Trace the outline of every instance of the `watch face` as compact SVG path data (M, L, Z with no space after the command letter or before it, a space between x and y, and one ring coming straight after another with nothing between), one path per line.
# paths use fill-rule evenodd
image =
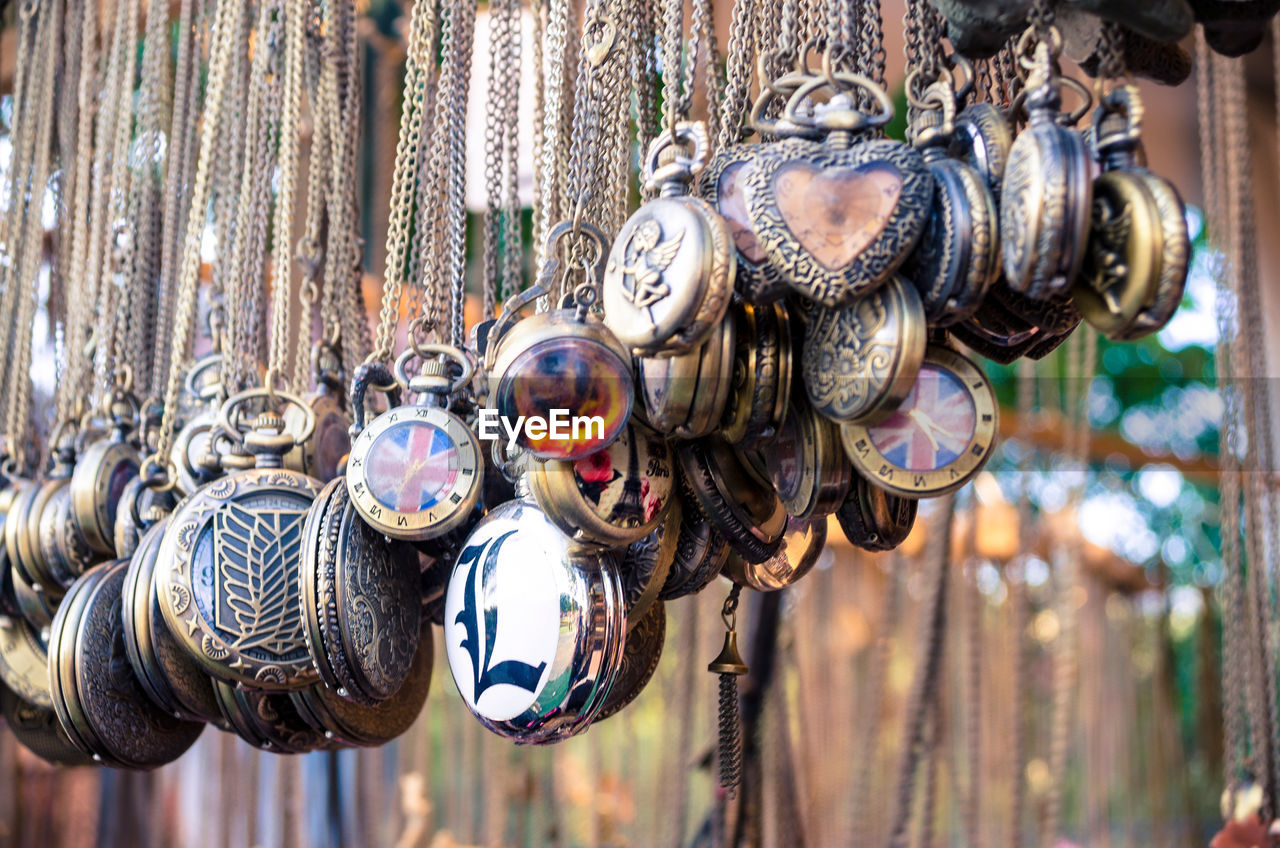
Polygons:
M921 369L913 387L899 410L879 425L867 429L873 443L890 463L910 471L934 471L955 461L969 446L975 431L976 415L973 399L956 375L931 363L926 363Z
M386 508L400 512L419 512L436 506L456 481L459 471L458 448L446 431L426 421L407 420L381 433L372 444L365 460L365 479L374 498Z

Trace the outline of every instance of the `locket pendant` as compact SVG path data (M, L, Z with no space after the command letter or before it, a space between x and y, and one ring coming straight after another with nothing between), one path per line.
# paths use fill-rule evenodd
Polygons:
M807 326L801 362L804 385L809 401L818 412L835 421L875 421L892 413L911 390L923 359L927 340L927 325L919 295L911 284L896 275L887 284L839 309L816 308Z
M836 74L840 87L825 104L811 106L810 97L833 84L821 76L798 88L787 103L783 119L791 125L816 127L826 133L821 142L792 138L773 144L751 169L746 180L747 209L758 240L773 267L798 293L829 308L838 308L884 284L915 245L927 222L933 181L918 151L902 143L888 140L855 141L855 134L882 126L892 118L893 106L885 92L865 78ZM878 103L881 112L868 116L854 109L853 90L866 90ZM803 108L812 108L812 116L800 114Z
M612 557L577 547L526 494L494 509L474 528L459 556L447 589L444 633L450 669L466 706L486 728L519 744L547 744L581 733L596 718L620 669L626 630L626 612L618 573Z
M1142 107L1136 89L1128 85L1113 90L1096 111L1093 126L1095 148L1104 170L1093 182L1093 213L1086 259L1072 289L1073 298L1084 319L1109 338L1117 340L1137 339L1163 327L1181 302L1188 271L1190 248L1184 206L1173 185L1135 163L1141 135Z
M294 436L284 433L282 416L272 412L259 413L250 432L242 436L246 448L257 455L257 467L235 472L205 485L182 503L171 518L161 544L156 580L163 616L171 632L210 675L224 681L272 691L298 689L314 683L317 677L307 650L298 596L298 583L303 521L321 486L314 478L279 467L280 456L296 444ZM267 394L260 389L233 396L220 409L219 424L227 433L241 433L232 417L247 400ZM298 397L276 392L279 397L311 412Z
M111 429L108 436L95 442L79 456L69 487L75 523L92 552L102 558L115 556L115 525L118 506L125 487L130 480L137 477L141 462L139 452L131 437L139 422L139 408L136 400L126 393L117 392L110 404Z
M746 200L746 183L756 161L769 153L770 144L750 144L737 146L715 152L699 178L699 194L707 200L726 223L735 252L734 288L743 299L752 304L768 304L783 298L791 289L787 282L771 262L756 236Z
M484 468L479 441L466 422L448 408L448 400L469 384L474 368L469 357L457 348L443 345L427 345L409 349L397 359L394 382L421 397L418 404L393 407L365 427L364 397L374 372L366 366L353 382L352 401L358 435L353 440L345 478L352 505L365 522L390 538L417 541L442 536L465 521L480 497ZM421 371L411 379L404 373L409 357L421 358ZM457 377L450 374L449 364L456 364L462 371Z
M304 541L299 581L306 636L312 659L322 681L343 698L372 706L389 698L400 689L412 669L422 624L419 560L415 548L407 542L388 538L361 520L351 503L346 481L337 477L326 485L309 511L303 531Z
M1087 242L1092 204L1092 164L1081 134L1063 124L1059 109L1060 99L1055 80L1045 70L1038 85L1029 86L1026 102L1030 122L1012 144L1001 191L1000 234L1004 275L1011 289L1034 299L1049 299L1066 293L1080 270Z
M602 303L605 325L638 356L659 356L686 353L702 343L725 314L733 288L735 255L727 223L705 200L688 194L689 184L706 163L709 141L704 123L680 123L651 142L643 171L648 185L660 194L642 205L621 227L610 251L602 280Z

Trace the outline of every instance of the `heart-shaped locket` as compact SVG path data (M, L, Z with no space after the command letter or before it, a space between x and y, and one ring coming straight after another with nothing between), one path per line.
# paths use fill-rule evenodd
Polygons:
M827 103L812 107L812 115L803 114L799 106L829 82L821 79L798 89L788 106L788 120L814 123L827 133L821 143L792 138L772 146L756 160L746 177L746 207L758 241L770 264L797 292L829 308L838 308L882 285L911 251L927 223L934 183L920 152L898 142L882 139L854 142L854 133L881 125L892 113L892 106L881 90L865 80L856 84L872 91L881 102L881 113L869 117L854 109L849 91L838 91Z

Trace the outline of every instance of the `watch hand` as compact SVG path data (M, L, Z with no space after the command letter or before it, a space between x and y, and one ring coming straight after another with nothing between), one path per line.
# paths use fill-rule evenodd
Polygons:
M935 453L939 450L939 445L933 433L935 426L927 414L913 408L908 412L908 416L914 420L927 437Z

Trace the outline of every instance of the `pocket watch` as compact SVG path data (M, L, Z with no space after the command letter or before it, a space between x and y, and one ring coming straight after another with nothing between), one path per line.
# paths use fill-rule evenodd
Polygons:
M686 507L699 509L715 529L739 555L751 562L759 562L773 555L781 544L787 518L786 511L776 492L756 481L730 446L718 437L712 437L681 443L677 450Z
M608 256L602 280L602 303L605 325L636 355L655 356L687 353L706 340L713 327L723 319L734 286L735 254L729 228L724 219L705 201L688 193L689 185L707 162L709 139L704 122L680 122L654 139L647 152L643 170L646 186L659 194L646 202L623 224Z
M835 421L872 421L882 419L896 409L913 385L926 347L927 326L919 295L911 284L896 276L879 288L855 299L843 308L831 310L819 307L810 318L805 337L801 363L805 389L810 403L819 413Z
M34 481L16 497L5 525L5 540L11 560L27 584L39 592L47 593L52 599L61 598L65 589L51 572L40 545L40 524L46 510L56 494L67 486L75 466L75 436L71 427L59 427L50 439L54 443L52 467L43 481Z
M4 616L0 618L0 682L19 696L23 701L42 708L52 708L53 704L49 684L49 676L47 635L24 618Z
M658 602L650 606L645 614L629 628L617 677L595 721L602 721L621 711L635 700L652 679L661 658L666 636L666 619L665 604Z
M495 508L473 530L457 559L446 593L444 637L451 673L466 706L488 730L521 744L546 744L582 732L598 713L619 671L627 625L621 583L611 556L591 552L574 544L541 510L521 486L521 497Z
M545 514L563 531L580 544L610 548L624 547L643 538L655 529L666 513L674 490L674 470L667 441L640 423L632 421L611 445L591 455L572 461L531 459L527 463L527 484Z
M102 560L102 555L96 555L81 532L75 517L74 504L70 485L56 491L41 514L39 520L38 543L41 558L48 576L59 589L64 589L93 564Z
M663 588L674 562L681 523L678 494L673 490L667 512L653 532L616 553L626 609L629 631L635 627L656 600Z
M933 328L953 324L974 313L1000 272L998 213L995 200L982 175L968 163L947 157L945 150L954 135L954 93L950 85L940 80L927 88L912 129L913 143L920 149L932 175L935 187L928 224L917 246L903 266L902 273L919 291L927 320Z
M666 601L697 594L719 576L731 551L729 544L693 502L677 498L666 521L670 522L674 516L679 518L673 558L665 581L658 594L658 600Z
M361 520L353 507L345 480L336 477L325 486L309 511L303 529L303 548L299 575L300 599L308 647L321 680L341 697L369 705L385 701L397 692L411 671L423 619L418 553L410 543L387 537Z
M269 410L256 416L251 432L241 434L239 412L246 402L269 396L269 389L254 389L229 398L219 412L219 427L238 436L244 447L256 456L257 466L216 479L195 492L173 513L161 543L156 574L157 591L165 624L209 675L224 681L272 691L302 688L314 682L317 676L307 651L298 596L298 575L304 519L321 486L314 478L279 467L282 454L296 444L296 436L283 432L282 416ZM310 411L296 395L275 393L281 399Z
M969 165L981 176L999 208L1000 194L1006 165L1013 142L1013 133L1001 109L991 102L975 102L965 106L957 115L947 151L950 156Z
M288 693L274 693L248 689L221 681L214 681L213 686L223 717L231 732L256 749L277 754L293 755L319 750L336 750L341 746L314 728L302 717Z
M1073 300L1086 320L1110 339L1134 340L1164 327L1181 301L1187 275L1190 248L1184 206L1172 184L1136 164L1143 112L1136 88L1123 85L1109 93L1096 112L1093 124L1094 144L1104 171L1093 182L1093 215L1085 261L1072 289Z
M856 474L847 499L834 515L849 542L857 547L871 551L886 551L895 549L904 542L914 525L918 509L918 499L892 494L871 483L862 474Z
M310 475L326 483L336 477L342 460L350 451L351 443L348 418L344 402L340 354L327 340L313 345L311 359L312 379L315 389L303 396L303 401L311 407L316 423L311 437L294 448L284 457L284 467ZM284 414L287 429L292 433L303 427L303 416L295 407L288 407Z
M737 327L733 320L725 320L712 329L710 336L700 347L689 353L665 357L640 357L636 359L636 369L642 403L642 419L653 429L662 434L685 438L697 438L714 432L722 419L731 390Z
M785 305L779 303L762 304L742 303L734 312L736 323L734 360L729 394L720 426L720 434L729 443L743 449L755 447L772 439L785 420L792 383L792 353L790 320Z
M149 699L138 681L127 658L124 642L124 623L121 616L121 593L129 561L115 560L92 569L76 581L54 619L49 646L49 670L54 709L73 743L96 761L113 768L150 769L174 761L192 746L204 728L204 723L175 718Z
M132 478L125 486L117 510L114 533L116 554L122 558L132 557L149 525L143 518L150 512L156 510L166 515L171 512L176 504L174 496L176 488L165 485L162 476L153 476L154 464L144 462L144 466L138 477Z
M838 308L884 284L914 247L926 224L933 187L929 172L918 151L897 141L859 139L858 135L886 125L893 117L893 104L883 89L864 77L845 73L817 76L797 88L786 105L782 120L797 127L807 127L825 136L820 142L793 137L771 145L752 167L746 179L746 203L758 241L774 267L798 293L829 308ZM865 93L880 110L874 114L863 113L855 106L855 97ZM832 96L824 103L812 104L813 96L825 90Z
M988 461L997 436L997 413L993 391L984 373L971 361L948 347L930 344L914 387L895 413L883 421L873 425L842 424L844 446L857 471L889 493L911 498L933 497L955 491L975 476Z
M184 720L224 723L215 694L213 681L172 633L165 621L156 581L158 555L170 517L157 509L149 513L147 520L151 521L130 560L121 592L121 614L124 625L124 647L140 686L150 699L171 715Z
M76 747L68 737L52 708L33 705L23 700L0 682L0 714L8 730L17 742L37 757L51 764L65 766L91 765L93 761Z
M1041 360L1060 345L1080 323L1081 315L1070 296L1057 296L1043 300L1036 300L1011 290L1002 277L997 281L975 314L966 320L951 326L948 331L973 351L999 364L1008 364L1023 356Z
M351 501L361 518L376 530L394 539L422 540L445 534L466 520L479 498L484 468L479 441L465 421L448 408L448 399L469 383L474 369L470 359L459 349L442 345L410 347L397 361L395 371L396 383L419 396L419 403L394 407L364 426L363 386L352 387L356 426L345 478ZM411 379L406 376L407 360L415 356L421 358L420 372ZM462 369L456 378L449 373L453 363ZM371 372L366 369L360 377L367 383Z
M10 587L14 603L21 617L37 628L46 628L51 623L58 598L54 598L47 592L31 583L11 561L8 566L10 577Z
M785 424L776 437L759 451L773 487L790 516L801 518L828 515L836 510L845 499L852 477L852 468L842 446L839 426L818 413L800 398L793 403Z
M1090 156L1080 133L1063 124L1058 84L1067 84L1079 89L1079 83L1055 76L1049 44L1041 42L1036 48L1033 72L1027 81L1025 104L1028 114L1028 125L1016 138L1010 150L1000 194L1000 236L1004 274L1011 288L1036 300L1065 295L1081 267L1088 235L1092 200Z
M735 259L734 290L750 304L768 304L783 298L791 290L787 282L769 260L754 231L752 220L747 208L745 186L756 159L767 154L768 146L763 144L738 145L716 152L710 159L699 180L699 194L706 199L725 222L734 248Z
M229 449L231 442L227 437L216 438L217 401L223 390L220 379L221 353L212 353L198 359L185 375L182 396L185 400L180 406L179 423L171 451L176 472L175 489L181 496L190 494L223 472L218 458Z
M503 313L491 327L485 349L485 369L489 375L489 403L503 419L512 422L537 415L548 421L553 410L564 410L571 421L597 419L600 424L579 435L570 433L570 438L533 437L525 430L516 435L517 444L537 458L573 460L597 451L617 437L630 418L635 394L630 351L591 310L598 294L595 287L604 274L605 239L598 229L584 222L560 222L548 235L549 256L536 284L508 301ZM560 307L516 321L519 312L539 298L556 291L570 272L584 274L585 280L564 297ZM577 267L562 263L556 254L573 238L585 253Z
M416 643L417 647L409 672L400 688L388 699L371 706L340 697L331 689L323 684L317 684L300 691L288 693L301 718L333 744L350 747L373 747L385 744L405 733L420 716L429 694L434 658L434 640L431 624L424 622Z
M94 554L103 557L115 556L114 533L117 510L124 489L130 480L137 477L141 462L138 450L132 440L132 435L139 422L139 408L136 400L126 393L114 392L109 407L111 426L108 436L95 442L79 456L69 486L72 509L76 526Z
M824 517L805 519L789 518L783 546L770 558L755 564L748 563L735 554L731 554L724 567L724 575L737 584L763 592L776 591L795 584L811 571L825 547L827 535L827 521Z

